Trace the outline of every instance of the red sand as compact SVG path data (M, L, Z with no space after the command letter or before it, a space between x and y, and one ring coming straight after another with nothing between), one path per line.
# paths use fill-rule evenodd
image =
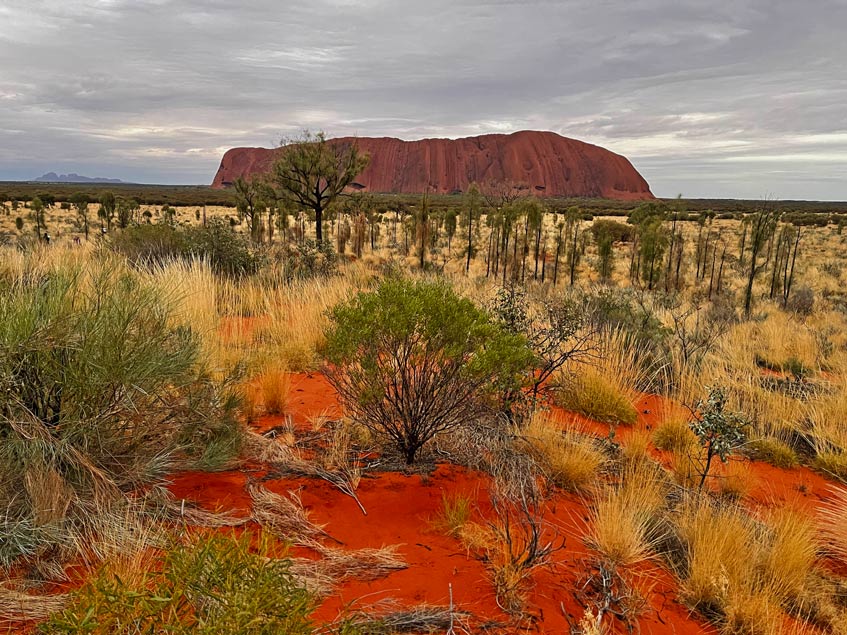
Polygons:
M574 495L558 494L548 501L544 520L549 526L545 539L564 540L564 549L554 552L551 565L535 570L527 599L527 618L517 625L498 608L486 564L467 553L460 542L431 528L431 521L441 508L443 494L470 496L480 520L491 516L488 475L445 464L429 476L371 472L362 478L357 493L368 514L363 516L355 501L324 481L303 478L268 480L263 484L275 492L296 491L315 522L326 525L325 530L349 549L395 545L410 567L373 582L352 581L344 583L335 595L328 598L313 616L319 621L331 621L345 608L365 608L389 597L407 606L418 603L447 604L451 584L456 608L474 613L476 625L490 620L505 625L492 632L568 633L571 621L577 623L585 611L575 592L585 584L591 565L591 554L583 540L588 511L585 501ZM647 606L638 619L640 632L661 635L717 632L691 613L676 598L676 584L672 575L657 562L644 562L622 572L647 599ZM758 481L747 503L755 507L790 504L812 512L828 496L829 481L805 468L783 470L757 461L749 464ZM169 490L177 497L210 509L232 510L247 515L251 501L244 488L249 478L265 475L258 466L254 469L213 473L189 472L175 475ZM320 415L336 416L341 411L333 391L321 374L293 374L288 414L298 429L310 426L310 418ZM664 410L680 407L648 394L638 402L639 417L635 426L618 426L616 440L625 444L635 431L654 429ZM556 408L552 410L557 419L599 436L607 437L609 426ZM258 426L266 430L282 422L283 417L265 417ZM626 633L625 625L616 621L614 632ZM305 555L301 548L294 554Z

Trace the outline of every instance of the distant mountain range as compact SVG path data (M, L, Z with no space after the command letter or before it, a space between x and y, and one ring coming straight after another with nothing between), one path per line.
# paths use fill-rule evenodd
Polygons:
M57 183L123 183L120 179L113 179L102 177L88 177L79 175L75 173L57 175L55 172L49 172L33 180L36 182Z

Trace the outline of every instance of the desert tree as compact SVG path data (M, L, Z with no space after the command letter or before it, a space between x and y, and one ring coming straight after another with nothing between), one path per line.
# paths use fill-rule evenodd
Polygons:
M566 240L566 263L568 267L570 285L574 286L576 275L576 270L580 260L582 252L579 246L579 242L582 232L581 228L582 220L582 214L580 209L574 206L567 209L564 215L564 232Z
M315 134L304 132L299 138L284 141L279 153L279 157L272 167L271 177L280 197L314 213L316 226L316 237L318 244L323 241L322 227L324 210L341 194L368 165L369 157L360 153L356 142L339 143L328 140L322 131Z
M427 247L429 243L431 229L430 224L430 209L429 196L426 191L422 196L419 206L416 208L413 216L416 244L418 252L419 266L422 271L425 268Z
M246 220L251 240L255 243L258 243L260 239L260 227L262 220L261 188L258 182L252 179L245 179L239 176L233 183L236 202L236 208L240 218Z
M113 222L116 214L116 198L113 192L109 191L106 191L101 194L99 202L100 204L98 215L101 220L101 229L102 227L102 220L106 222L107 231L111 231Z
M45 205L39 196L34 196L30 203L30 208L33 219L35 222L35 230L39 241L43 240L43 237L46 231Z
M663 256L669 242L668 232L664 224L667 213L665 208L662 204L648 203L640 206L630 215L629 222L636 227L636 241L633 245L634 252L637 258L636 265L630 270L634 281L640 280L647 284L648 290L652 290L661 276Z
M408 464L413 463L421 448L436 435L472 420L492 406L494 397L510 387L516 387L534 358L522 336L508 332L469 300L458 296L446 282L413 281L390 277L372 291L362 293L333 309L322 352L325 361L323 370L352 418L393 443Z
M88 214L89 198L84 192L76 192L71 197L69 201L76 211L78 224L82 229L87 240L89 237L89 225Z
M477 222L477 231L481 216L483 200L479 186L472 182L464 196L462 213L460 218L461 226L467 230L466 259L465 271L466 275L469 273L470 263L475 252L474 243L474 222Z
M749 235L748 239L749 259L746 270L746 279L744 307L745 316L749 317L752 310L753 285L756 277L766 266L767 260L762 261L762 252L776 231L781 213L775 206L766 203L749 217Z
M137 200L118 197L116 204L118 226L122 229L127 228L133 221L140 210L140 204Z
M698 489L702 489L715 457L726 463L730 454L744 442L744 428L748 423L741 415L727 410L727 397L725 389L721 387L708 388L708 397L704 400L699 401L694 412L694 418L688 425L697 437L706 454Z
M453 209L448 209L444 215L444 226L447 237L447 248L449 253L451 250L452 240L455 235L457 228L457 212Z

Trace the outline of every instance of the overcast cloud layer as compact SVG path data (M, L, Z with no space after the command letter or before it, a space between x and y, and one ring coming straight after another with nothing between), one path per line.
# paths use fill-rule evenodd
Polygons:
M626 154L660 196L764 198L847 199L847 0L570 0L566 1L494 0L313 0L293 2L272 0L68 0L61 2L2 0L0 7L0 180L31 179L49 170L156 183L210 183L225 149L246 145L271 146L305 128L339 136L453 137L528 129L551 130Z

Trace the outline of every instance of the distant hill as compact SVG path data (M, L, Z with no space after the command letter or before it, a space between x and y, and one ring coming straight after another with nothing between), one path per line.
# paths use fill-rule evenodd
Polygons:
M79 175L75 173L57 175L55 172L49 172L33 180L36 182L57 183L113 183L111 184L124 183L119 179L113 179L102 177L88 177Z

